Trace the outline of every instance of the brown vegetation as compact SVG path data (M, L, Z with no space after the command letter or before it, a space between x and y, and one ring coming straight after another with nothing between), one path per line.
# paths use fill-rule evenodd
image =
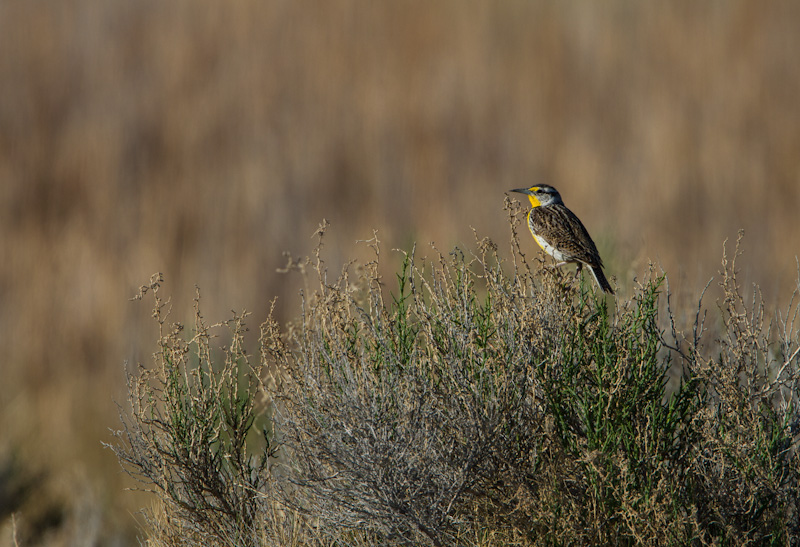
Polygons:
M125 414L113 448L126 469L162 501L146 514L151 545L298 546L349 545L496 547L510 545L794 545L800 538L800 459L797 454L800 333L798 290L783 317L765 323L759 301L745 306L736 281L736 256L724 260L719 326L709 329L701 312L686 332L674 331L674 317L669 306L661 275L648 278L625 300L598 295L559 270L531 270L514 237L510 262L502 260L490 239L427 261L407 252L394 284L380 276L381 247L371 240L376 259L362 266L350 265L337 277L317 258L296 263L307 283L301 318L284 329L271 316L262 326L260 363L243 351L244 316L209 327L197 307L194 330L168 324L159 279L151 283L160 333L155 363L139 368L128 378L132 411ZM670 369L679 371L680 383L668 388ZM211 338L222 329L222 352Z
M14 502L2 505L1 544L10 540L12 512L19 540L59 544L129 538L136 528L128 513L149 501L126 492L114 457L99 445L118 424L114 400L125 401L124 361L148 363L154 333L145 307L127 301L154 271L164 271L172 286L176 319L190 317L194 283L205 289L207 315L223 318L227 309L249 309L262 319L275 295L280 319L297 315L297 281L274 271L285 264L284 251L303 256L322 217L331 220L327 249L331 268L370 255L354 241L368 239L376 228L387 249L434 241L441 250L472 239L471 227L498 242L507 239L502 192L540 179L554 185L589 228L624 296L652 259L668 272L677 312L693 320L691 301L718 269L719 244L743 227L747 234L740 263L740 285L761 284L768 310L785 301L795 285L800 233L795 217L800 200L800 78L795 59L800 46L800 5L790 2L656 3L612 2L322 2L117 2L74 0L47 3L11 0L0 4L0 350L0 468L12 470Z

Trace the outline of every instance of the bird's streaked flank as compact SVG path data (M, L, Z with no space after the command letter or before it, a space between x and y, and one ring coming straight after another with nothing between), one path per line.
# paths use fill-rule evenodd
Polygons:
M603 264L596 247L583 224L573 212L565 206L558 191L550 185L544 184L527 188L513 189L512 191L528 195L532 208L528 214L528 226L535 240L543 250L557 261L556 267L574 262L577 266L576 276L584 265L588 267L599 287L610 294L615 294L602 270Z

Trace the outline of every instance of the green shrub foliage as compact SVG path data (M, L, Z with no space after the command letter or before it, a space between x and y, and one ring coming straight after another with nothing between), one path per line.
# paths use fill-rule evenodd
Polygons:
M283 327L270 317L261 328L261 364L252 366L241 348L242 316L228 322L233 340L216 367L206 328L200 325L188 343L177 334L162 337L155 370L142 369L131 381L133 407L115 450L131 472L153 486L162 503L150 515L152 542L164 544L202 543L284 545L784 545L799 542L797 453L798 335L796 302L767 323L757 290L748 306L735 277L735 258L723 260L718 322L707 328L702 298L687 328L676 325L664 276L651 274L632 288L632 297L613 299L559 269L531 267L518 246L513 220L511 258L505 262L491 240L478 240L473 251L457 250L422 260L410 249L391 283L381 277L381 249L374 240L375 260L362 266L349 265L331 281L318 249L314 259L292 263L306 278L300 319ZM198 360L185 358L193 345Z

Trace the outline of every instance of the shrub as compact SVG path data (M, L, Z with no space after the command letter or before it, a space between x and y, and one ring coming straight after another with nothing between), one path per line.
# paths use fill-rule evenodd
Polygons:
M195 302L195 323L191 338L185 340L183 324L168 324L169 303L159 296L161 276L156 274L148 285L142 287L138 299L150 290L154 298L154 315L159 327L158 347L153 368L138 367L137 374L127 376L132 410L130 417L123 415L124 430L115 433L121 443L111 446L127 470L135 477L151 487L162 501L161 518L149 514L149 524L158 531L163 544L205 544L256 545L263 512L259 498L269 476L267 467L273 450L265 431L261 436L262 449L254 455L250 447L258 433L256 404L262 371L262 364L252 364L243 346L246 314L236 315L222 323L207 325L199 310L199 290ZM213 347L214 330L228 329L230 344L220 350Z
M430 260L418 259L414 249L404 254L394 288L388 289L380 275L380 246L373 240L376 259L362 266L349 265L331 282L318 249L314 259L294 263L314 288L304 290L301 318L284 328L271 317L261 327L261 362L253 366L242 348L243 315L226 322L232 341L217 361L198 308L194 335L186 342L179 327L165 332L164 304L156 294L156 316L162 329L155 369L140 369L130 382L132 409L115 450L128 470L153 486L162 504L150 517L153 542L165 544L359 545L782 544L797 542L798 466L796 447L799 341L795 298L771 330L758 297L747 309L735 276L735 259L723 259L720 329L707 333L701 298L694 324L683 334L675 324L663 275L652 275L636 285L630 300L613 300L550 268L532 270L519 248L513 219L511 263L504 262L491 240L478 240L473 254L458 249ZM266 393L270 408L255 404Z
M787 545L800 543L799 487L800 469L797 451L797 442L800 425L798 409L800 341L797 298L800 282L785 311L777 314L774 321L766 322L764 307L758 287L754 287L751 303L747 305L736 277L736 259L740 253L741 232L732 259L724 253L720 284L723 294L719 307L721 326L718 339L708 348L702 348L703 320L698 319L684 359L689 374L702 389L702 405L690 416L691 420L686 426L696 433L686 463L685 506L695 508L698 524L697 537L707 544L718 538L729 544Z

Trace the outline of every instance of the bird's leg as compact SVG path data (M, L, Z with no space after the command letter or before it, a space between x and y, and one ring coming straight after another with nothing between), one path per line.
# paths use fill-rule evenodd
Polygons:
M581 262L577 262L577 267L575 273L575 279L578 279L582 270L583 265Z

